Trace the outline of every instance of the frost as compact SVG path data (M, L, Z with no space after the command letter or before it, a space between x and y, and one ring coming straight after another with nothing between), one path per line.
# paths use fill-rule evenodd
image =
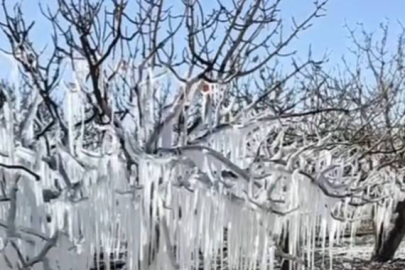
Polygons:
M286 126L280 119L269 118L269 114L246 111L232 120L224 121L222 113L231 113L233 103L222 109L223 96L213 94L211 104L205 104L202 114L204 125L190 137L179 139L176 130L176 120L182 103L177 98L165 112L161 133L156 127L156 107L150 94L144 92L140 99L148 105L143 119L134 113L132 125L94 124L86 131L83 122L85 117L82 92L78 89L67 88L64 120L67 124L67 143L63 143L56 131L50 143L42 139L32 143L33 116L38 108L37 96L31 101L25 120L14 119L10 104L4 104L2 117L6 119L0 126L0 176L6 180L1 183L0 236L4 252L11 253L7 260L20 261L19 252L28 256L27 265L38 259L43 264L35 264L36 270L46 264L49 269L59 264L62 269L87 269L110 261L121 262L129 269L215 269L219 267L233 269L275 269L278 258L289 260L305 269L314 269L315 254L318 244L332 262L333 247L342 240L342 235L349 229L352 243L361 219L373 216L380 233L385 232L395 217L392 213L396 202L404 197L400 185L394 183L404 172L392 172L388 168L369 170L364 179L364 161L348 154L352 149L341 144L328 149L324 146L334 140L331 136L309 139L298 133L296 141L289 142ZM97 147L85 146L87 132L103 135ZM208 102L206 98L191 94L187 102ZM288 242L288 251L280 247L283 242ZM154 78L143 88L153 87ZM14 132L14 125L20 126L19 132Z

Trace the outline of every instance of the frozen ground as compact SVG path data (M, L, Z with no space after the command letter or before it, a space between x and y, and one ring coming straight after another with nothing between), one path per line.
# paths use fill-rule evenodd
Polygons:
M322 269L326 270L331 269L336 270L361 270L378 269L385 270L383 269L392 270L401 270L405 269L405 241L402 242L400 247L395 256L394 260L384 264L376 263L370 263L370 259L372 255L374 239L372 235L365 235L367 236L356 237L356 241L354 245L351 244L349 240L345 240L338 244L333 249L333 265L330 269L329 263L329 257L326 253L324 257L319 253L315 261L316 268L322 270Z

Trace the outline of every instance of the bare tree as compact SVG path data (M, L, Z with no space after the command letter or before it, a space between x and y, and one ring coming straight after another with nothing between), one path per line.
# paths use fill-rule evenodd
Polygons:
M338 75L319 70L315 72L308 72L310 81L304 86L311 90L305 92L307 96L304 100L307 110L326 107L346 109L348 113L339 115L327 114L317 115L312 129L309 133L324 134L333 134L337 144L356 146L359 156L359 162L361 174L361 182L368 181L371 175L384 170L391 171L394 177L385 180L396 186L400 194L403 189L403 182L402 175L404 146L403 134L404 113L403 109L404 101L403 97L404 79L403 58L404 32L400 33L395 51L390 50L387 45L389 34L387 24L380 24L381 38L376 41L375 34L367 32L360 26L360 33L348 27L353 45L350 52L354 55L355 63L348 63L344 57ZM383 200L376 201L372 210L376 236L374 260L385 262L392 259L404 235L403 224L403 200L395 194ZM375 186L375 194L380 194L387 192L380 186ZM382 214L385 210L389 213Z
M363 110L363 118L362 132L367 138L368 150L363 154L364 158L373 158L378 157L379 162L373 166L380 168L388 167L399 174L404 164L404 150L403 133L404 113L403 109L404 99L403 93L404 85L404 69L403 65L404 57L404 32L399 33L396 51L390 52L387 43L389 38L388 25L382 23L380 27L382 36L379 42L375 42L372 34L362 29L362 36L364 41L360 42L352 29L350 31L354 45L355 52L359 60L357 72L357 100L361 102L361 99L373 99L372 106ZM405 233L402 225L405 213L403 200L399 199L392 205L393 216L391 221L376 224L376 239L374 260L385 262L392 259ZM402 188L404 180L399 177L395 182ZM360 76L375 79L367 84ZM364 59L363 64L360 59Z

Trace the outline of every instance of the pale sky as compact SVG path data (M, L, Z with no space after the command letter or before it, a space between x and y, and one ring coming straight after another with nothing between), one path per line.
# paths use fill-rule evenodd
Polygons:
M347 47L351 45L345 25L346 24L351 28L359 28L356 24L361 23L367 31L373 31L378 30L380 23L389 22L391 36L389 40L389 44L394 45L401 28L399 22L405 23L405 1L399 0L330 0L327 6L326 16L315 22L312 28L308 29L307 33L301 35L300 39L297 44L297 48L306 47L311 43L314 51L320 52L328 50L332 52L331 61L338 61L343 54L347 54ZM307 11L313 1L300 0L285 0L287 9L291 7L293 12L304 13Z
M343 54L348 55L347 47L351 45L348 37L348 30L343 26L347 23L351 28L356 28L357 23L362 23L367 31L371 31L378 30L380 22L389 22L391 36L388 42L394 50L395 44L400 28L398 21L402 21L405 26L405 1L401 0L330 0L327 6L326 16L315 21L312 27L300 35L298 40L294 41L293 47L305 55L310 44L315 56L319 56L327 52L329 53L330 63L333 64L339 63ZM42 42L48 39L50 34L49 28L49 23L43 19L39 11L38 2L44 4L49 3L52 5L56 4L56 0L23 0L26 15L36 21L36 25L34 29L34 41ZM283 17L287 19L294 15L299 19L310 12L314 0L283 0L282 9ZM7 48L7 41L2 33L0 33L0 47ZM203 0L209 6L210 1L214 5L217 0ZM6 0L11 3L15 0ZM0 59L1 64L5 59Z

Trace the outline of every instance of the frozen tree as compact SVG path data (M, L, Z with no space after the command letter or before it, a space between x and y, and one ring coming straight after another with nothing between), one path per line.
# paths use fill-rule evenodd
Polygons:
M404 163L404 142L403 138L404 112L403 108L404 104L404 30L398 36L396 46L393 51L388 47L389 37L388 24L384 23L380 25L380 40L376 40L376 34L367 32L364 28L360 28L360 34L352 29L348 28L353 43L352 51L357 62L352 66L344 60L344 71L347 75L334 82L335 87L334 91L347 98L352 105L361 108L356 116L349 121L350 125L346 125L345 136L347 140L362 146L365 150L361 158L370 160L369 170L389 169L395 176L395 180L402 191L404 181L402 174ZM405 207L402 195L390 206L393 213L390 220L381 224L375 224L376 236L374 260L385 262L392 259L405 233L404 227ZM374 220L378 220L379 211L377 206L374 215Z
M37 49L30 34L35 24L26 22L19 4L12 8L3 0L0 26L10 45L4 53L12 55L20 69L22 82L16 88L4 82L0 89L0 172L1 180L0 229L2 267L32 269L274 269L277 260L290 261L290 268L313 268L315 247L319 242L323 249L334 246L348 227L354 233L364 215L375 211L376 225L388 224L393 205L401 198L401 173L388 166L371 166L378 158L365 159L368 150L350 140L339 130L325 130L326 125L342 127L363 110L358 104L334 103L336 98L315 107L313 97L325 89L317 80L322 63L310 58L306 61L293 61L291 73L278 73L277 59L295 56L287 50L293 39L322 14L326 2L315 2L313 12L301 21L294 20L290 31L284 30L280 12L280 1L219 1L207 12L201 1L182 1L171 7L162 0L120 1L60 0L52 7L40 7L50 24L52 42L45 48ZM292 78L300 78L305 89L292 86Z

